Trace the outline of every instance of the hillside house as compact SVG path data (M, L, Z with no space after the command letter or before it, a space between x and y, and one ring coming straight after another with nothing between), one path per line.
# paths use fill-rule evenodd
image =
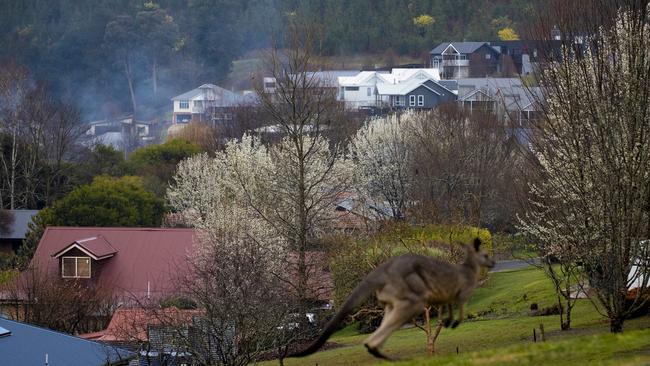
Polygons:
M440 44L430 51L430 67L436 69L440 69L440 75L442 79L457 79L478 76L494 75L499 69L499 63L500 51L486 42L446 42Z
M173 107L172 124L179 124L193 122L211 122L216 123L220 120L229 118L228 110L237 107L253 103L256 99L255 94L249 93L244 95L235 93L221 87L211 84L203 84L197 88L176 96L172 98Z

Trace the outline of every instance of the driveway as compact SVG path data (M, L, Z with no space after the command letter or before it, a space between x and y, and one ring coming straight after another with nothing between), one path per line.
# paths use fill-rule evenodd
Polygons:
M521 269L532 266L531 262L524 260L505 260L501 261L497 261L495 267L489 272L496 272L514 270ZM535 263L539 263L539 259L534 259Z

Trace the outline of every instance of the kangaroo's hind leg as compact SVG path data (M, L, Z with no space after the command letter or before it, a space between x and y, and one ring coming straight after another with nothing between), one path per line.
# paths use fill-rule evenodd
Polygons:
M464 316L464 303L461 302L459 305L459 313L458 317L451 325L452 328L456 328L463 320Z
M406 300L399 300L394 302L391 310L386 312L380 326L364 343L369 353L376 357L386 359L391 359L379 351L379 349L393 332L397 330L404 324L409 321L415 316L419 315L424 309L424 305L423 303Z
M454 321L453 314L453 308L452 303L448 303L450 304L447 304L448 317L445 319L444 324L445 327L449 327L453 322Z

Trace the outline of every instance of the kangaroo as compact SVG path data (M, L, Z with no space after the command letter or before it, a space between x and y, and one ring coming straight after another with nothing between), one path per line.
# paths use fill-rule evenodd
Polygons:
M456 328L463 320L464 305L477 285L481 267L492 268L496 262L480 249L481 241L476 237L473 247L465 246L466 258L462 264L452 264L422 255L408 254L392 258L377 267L364 278L348 297L337 314L326 326L320 337L304 350L292 354L287 357L304 357L317 351L335 331L339 323L374 292L380 303L384 305L384 316L378 329L365 340L364 344L370 354L378 358L391 359L378 351L390 335L406 323L422 313L426 305L439 306L447 306L449 315L444 324ZM456 303L459 307L459 317L454 322L452 307Z

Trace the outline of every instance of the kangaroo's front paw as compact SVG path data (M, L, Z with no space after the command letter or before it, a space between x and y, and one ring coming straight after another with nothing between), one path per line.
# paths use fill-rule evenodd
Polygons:
M460 323L460 321L456 320L451 324L451 327L452 329L457 327Z

